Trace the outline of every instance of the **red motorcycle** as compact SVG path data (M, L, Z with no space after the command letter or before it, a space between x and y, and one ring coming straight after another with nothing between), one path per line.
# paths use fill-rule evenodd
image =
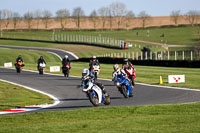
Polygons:
M69 71L71 67L69 63L67 64L62 67L63 73L65 77L69 77L69 75L70 71Z
M94 75L94 81L96 81L100 71L100 65L96 63L95 62L92 66L91 70Z
M131 83L134 87L135 84L134 82L135 76L135 69L132 67L127 67L129 68L125 69L126 74L127 72L128 77L131 81Z

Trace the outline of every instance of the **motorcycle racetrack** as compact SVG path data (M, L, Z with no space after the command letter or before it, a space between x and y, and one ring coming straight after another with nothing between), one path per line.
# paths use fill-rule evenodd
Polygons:
M65 110L83 108L93 107L85 93L83 93L81 89L77 87L81 82L80 77L71 76L67 78L61 75L49 74L40 75L36 72L24 70L23 69L21 74L17 74L15 69L0 68L0 79L6 80L12 82L33 88L52 95L59 99L60 103L52 107L47 108L40 110L36 111L46 111ZM97 80L102 83L105 87L111 98L111 104L108 106L123 106L140 105L163 104L167 104L188 103L200 101L200 91L198 90L180 88L166 87L150 85L144 84L136 83L134 90L134 96L131 98L125 99L115 86L111 80L101 79ZM70 59L77 59L77 57L70 53L62 51L63 50L42 49L22 47L0 46L4 48L25 49L29 49L47 51L54 53L62 58L66 54L68 54Z

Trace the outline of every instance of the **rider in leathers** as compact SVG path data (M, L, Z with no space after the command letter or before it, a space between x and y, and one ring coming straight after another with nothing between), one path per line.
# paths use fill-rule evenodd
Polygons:
M94 57L93 55L92 60L90 60L89 67L90 72L91 71L92 67L94 64L95 63L98 65L100 65L98 59L97 60L95 55Z
M70 69L71 69L70 61L67 55L66 54L62 61L62 66L65 67L68 63L70 66L69 70Z
M22 61L23 62L22 56L20 54L16 60L15 67L19 61ZM21 66L24 66L24 62L23 65Z
M85 68L85 69L82 70L82 79L81 77L82 82L81 83L81 87L84 89L82 90L86 90L89 89L90 85L89 87L89 82L93 82L94 75L93 74L89 72L89 70ZM96 85L100 88L101 88L103 93L106 94L107 94L105 88L101 83L97 82L95 82Z
M43 57L44 56L40 56L40 58L38 60L38 69L39 71L40 63L44 64L42 63L46 64L46 62Z
M113 80L112 78L113 82L117 77L119 75L120 75L124 76L127 80L126 79L125 84L129 84L129 82L126 72L122 69L120 69L118 64L115 64L113 67L114 70L112 74ZM130 93L131 92L132 92L132 89L130 85L127 85L127 87ZM132 93L130 94L128 95L131 97L134 95Z
M126 73L127 71L128 70L126 69L133 68L134 73L135 71L135 70L132 63L127 59L124 59L124 65L123 63L122 67ZM134 79L130 78L131 81L133 86L136 84L134 82L135 76L134 74Z

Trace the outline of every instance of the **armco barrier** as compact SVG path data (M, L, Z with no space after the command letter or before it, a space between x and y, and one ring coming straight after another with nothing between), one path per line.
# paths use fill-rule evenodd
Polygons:
M185 67L196 68L200 68L200 61L192 61L182 60L178 61L180 60L175 61L171 60L167 61L169 60L156 60L158 61L154 60L129 60L135 65L152 66L157 66L174 67ZM107 64L122 64L123 62L123 58L117 58L103 57L99 57L98 59L100 63ZM80 62L86 62L90 63L88 62L92 59L90 58L80 58L79 60L73 61L75 62L79 61Z

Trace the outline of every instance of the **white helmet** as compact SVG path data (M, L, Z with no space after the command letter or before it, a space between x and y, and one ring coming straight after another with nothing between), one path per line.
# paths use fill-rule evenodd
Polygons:
M96 59L96 56L91 57L94 59Z
M114 64L116 65L113 65L113 69L116 71L120 70L119 69L119 65L118 64Z
M65 55L65 58L68 59L68 55Z
M88 76L89 74L89 70L86 68L82 70L82 77L84 77L84 78Z

